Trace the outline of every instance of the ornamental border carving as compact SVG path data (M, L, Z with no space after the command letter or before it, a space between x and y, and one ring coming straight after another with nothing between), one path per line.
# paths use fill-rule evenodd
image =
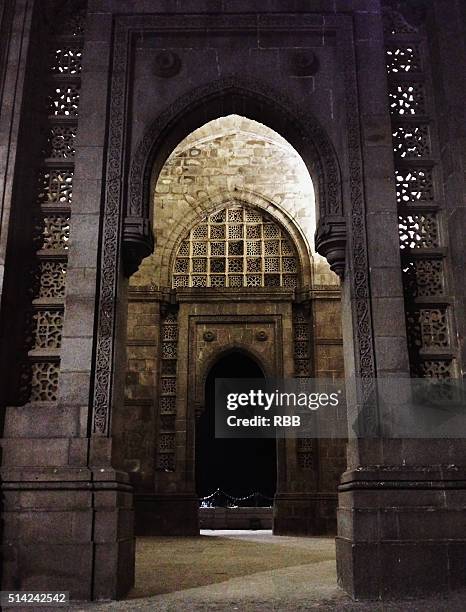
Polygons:
M100 263L101 271L99 289L98 320L96 346L92 433L99 435L109 435L110 406L112 401L111 389L113 374L115 328L116 324L115 299L120 254L121 206L121 185L120 178L122 174L124 148L126 94L126 71L127 67L129 31L117 22L115 37L111 84L111 99L105 186L105 199L102 232L102 249Z
M348 244L351 255L349 280L352 282L351 293L354 305L355 323L354 337L357 343L357 368L360 385L359 391L363 406L375 406L375 378L376 374L370 294L369 269L363 172L363 164L357 83L355 68L356 62L352 32L345 30L344 58L343 67L346 98L346 119L350 199L351 203L350 218L351 229L348 233ZM366 410L368 422L367 426L373 428L375 417L374 410Z

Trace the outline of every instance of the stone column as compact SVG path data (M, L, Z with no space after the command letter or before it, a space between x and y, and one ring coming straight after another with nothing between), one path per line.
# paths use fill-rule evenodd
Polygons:
M459 1L448 3L441 0L434 3L428 15L427 30L430 47L433 93L437 121L436 126L439 142L439 151L442 168L443 188L445 201L444 205L446 212L445 221L448 238L450 277L449 295L454 295L454 327L459 340L458 369L464 373L466 368L466 291L466 269L464 265L466 254L464 236L466 224L466 114L464 106L464 93L466 85L466 14L464 4Z
M377 598L446 590L464 583L464 535L460 526L461 516L464 522L464 494L458 481L464 481L464 467L451 467L465 465L466 453L465 441L390 438L389 423L377 423L377 414L365 414L380 428L378 437L351 437L348 447L348 470L343 474L339 490L337 562L339 584L353 596ZM366 10L355 13L355 48L358 68L359 106L362 140L370 281L371 310L377 377L409 377L400 263L392 146L388 109L382 24L379 2L367 2ZM346 339L350 336L348 313L357 311L357 296L345 285L343 307ZM361 370L359 356L351 354L352 345L346 340L347 379L352 376L351 363L357 376ZM393 410L402 411L406 400L401 394ZM360 329L353 330L356 339Z
M107 269L100 248L108 236L109 211L103 188L106 173L105 154L107 135L107 100L112 14L89 11L87 19L79 111L79 122L73 183L72 213L65 304L65 315L60 356L59 394L57 402L38 402L6 409L3 446L2 471L4 542L4 564L2 589L67 590L74 599L113 599L123 596L134 583L134 552L132 490L126 473L116 470L112 460L111 429L112 411L117 411L122 404L125 365L126 281L120 269ZM97 426L97 406L105 415L104 426ZM27 3L16 2L17 20ZM103 388L102 371L107 372L107 388ZM119 239L118 222L114 230ZM113 280L109 291L108 277Z
M0 9L0 31L1 35L0 50L0 91L2 95L0 101L1 106L0 119L0 219L0 299L3 295L4 274L8 233L10 220L13 176L17 152L21 103L24 86L27 52L28 52L32 9L24 0L14 3L3 3Z

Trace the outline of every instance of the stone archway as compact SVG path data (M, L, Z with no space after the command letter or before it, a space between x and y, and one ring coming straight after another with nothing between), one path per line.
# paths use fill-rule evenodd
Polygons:
M364 371L362 396L367 397L373 389L374 360L367 270L368 264L363 209L362 186L356 171L352 175L354 183L352 205L344 210L339 166L333 147L324 131L310 115L269 88L232 77L201 88L182 98L158 118L142 139L131 165L128 206L124 217L124 185L122 181L124 153L124 127L129 119L124 113L122 74L118 69L113 72L105 203L103 207L102 246L100 253L101 271L98 284L98 302L94 358L95 366L92 415L90 420L91 448L94 456L110 456L112 409L121 391L120 371L115 354L124 336L118 323L116 295L121 306L126 300L126 285L120 273L120 252L123 256L125 274L130 275L137 267L141 259L150 253L153 246L150 216L141 205L148 200L152 160L159 169L172 147L188 132L211 118L219 117L224 113L238 113L261 120L268 119L267 124L293 143L305 160L311 175L314 176L319 207L319 222L316 242L319 252L325 256L335 271L344 274L347 217L354 231L349 233L352 261L351 274L347 275L347 331L348 354L354 354L356 366ZM124 55L125 37L116 34L116 61L121 62ZM351 158L356 170L361 161L357 154ZM122 245L119 241L118 227L123 227Z
M197 494L201 497L214 493L217 489L239 498L259 492L271 498L275 493L277 467L276 462L276 440L260 439L245 440L241 439L223 440L215 439L215 380L219 378L264 379L264 370L256 356L252 357L251 351L242 348L238 349L229 348L218 352L204 377L204 404L196 417L195 472Z
M344 276L346 248L346 219L350 220L355 231L350 237L356 250L351 250L351 271L346 278L347 320L347 338L349 354L356 353L354 361L364 369L362 392L364 397L370 396L373 386L374 359L373 354L367 268L367 258L363 209L364 201L358 195L359 183L351 193L355 196L356 208L347 207L344 212L339 166L333 147L324 131L312 117L299 111L293 103L278 94L273 101L269 89L232 77L195 90L173 105L153 122L140 141L132 161L129 180L127 213L124 223L124 237L123 246L127 272L135 271L140 260L151 249L151 213L149 209L151 198L151 178L157 175L172 148L192 130L210 120L226 114L236 113L263 122L291 142L302 157L315 183L318 208L318 227L316 235L317 250L326 257L334 271ZM356 294L357 307L349 304ZM189 333L187 329L180 329L181 334ZM355 167L358 162L356 156L353 160ZM195 498L185 500L192 504Z
M449 249L462 259L461 214L454 204L462 201L461 182L454 180L448 155L458 113L436 117L435 108L457 93L455 73L448 69L457 37L450 34L459 10L447 16L439 0L432 1L426 28L414 29L397 13L370 1L320 2L311 7L286 2L260 3L244 0L236 12L223 3L177 3L125 3L108 0L73 16L70 27L51 3L53 30L85 49L86 61L82 76L74 68L81 52L73 51L73 71L67 76L34 59L63 52L62 39L52 40L38 2L10 2L2 15L2 59L6 65L2 114L7 142L1 266L5 263L2 329L7 332L3 360L7 363L21 324L16 297L29 291L27 275L18 275L17 262L32 247L35 219L28 205L39 196L42 221L54 209L41 199L47 190L56 193L60 232L69 248L66 291L60 288L66 314L50 370L58 399L50 405L5 406L2 451L2 490L4 497L5 588L69 589L74 597L97 599L123 595L133 581L132 488L115 458L113 420L121 405L127 276L152 248L151 216L144 208L152 162L159 166L181 135L211 118L232 111L262 120L293 142L314 174L321 211L316 244L338 272L344 272L345 361L358 384L348 403L356 412L362 408L369 428L377 423L377 406L372 402L377 376L409 376L398 229L399 215L394 177L393 134L389 113L403 101L406 76L419 93L418 109L429 110L429 116L410 108L425 130L425 152L413 161L402 157L410 147L397 127L401 156L394 164L410 173L423 164L433 175L427 210L442 224L447 195L449 225L438 228L447 284L438 296L450 306L463 303L463 268L443 259ZM445 589L464 585L464 546L458 517L463 518L465 448L462 441L387 440L385 429L376 440L353 438L348 455L349 468L340 487L339 579L353 595L379 597L426 588ZM57 170L62 162L45 156L40 140L52 126L68 132L73 143L79 95L79 133L75 160L63 160L65 200L73 177L73 204L69 244L68 201L64 207L51 172L38 193L34 164ZM391 55L387 86L387 51L394 48L418 67L403 76ZM41 105L50 81L59 86L52 108ZM453 345L443 355L463 368L464 358ZM230 53L240 38L245 43L236 54ZM44 120L53 107L64 112ZM66 2L70 9L80 9L82 2ZM209 61L204 54L206 39L209 44ZM411 190L413 205L420 195ZM435 37L447 45L432 45ZM403 397L393 408L403 409Z
M142 257L146 256L152 249L152 236L149 229L153 210L150 205L151 179L152 174L158 175L167 156L183 138L206 122L228 114L240 114L265 124L286 138L301 155L314 182L318 205L318 249L328 260L333 270L342 276L344 269L346 235L340 169L333 145L323 129L311 113L305 113L283 94L261 85L259 81L252 82L237 76L219 80L194 90L188 95L180 99L166 111L157 117L146 131L137 148L131 164L127 210L124 226L124 240L127 268L131 271L137 268Z

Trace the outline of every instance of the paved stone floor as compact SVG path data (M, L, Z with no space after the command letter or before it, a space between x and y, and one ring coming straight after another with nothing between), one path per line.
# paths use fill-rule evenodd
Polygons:
M366 603L352 602L336 585L335 550L333 538L298 538L273 536L270 531L203 531L198 538L164 537L140 538L137 543L136 586L125 601L98 604L74 605L72 610L91 610L95 612L111 610L176 612L207 611L276 612L313 610L324 611L416 612L464 612L466 608L466 596L457 595L453 598L380 604L376 602Z

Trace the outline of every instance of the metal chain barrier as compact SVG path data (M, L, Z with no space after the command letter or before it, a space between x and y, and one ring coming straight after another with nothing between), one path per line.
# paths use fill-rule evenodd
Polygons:
M273 502L273 497L266 496L260 492L254 492L248 495L241 497L232 496L218 488L212 493L206 496L199 498L200 508L225 507L252 506L259 507L269 507L273 504L263 502ZM253 503L238 503L241 502L247 502L250 501Z

